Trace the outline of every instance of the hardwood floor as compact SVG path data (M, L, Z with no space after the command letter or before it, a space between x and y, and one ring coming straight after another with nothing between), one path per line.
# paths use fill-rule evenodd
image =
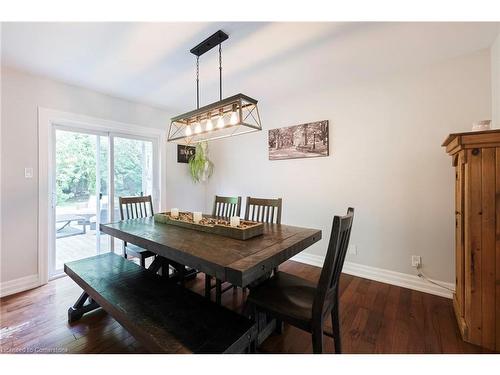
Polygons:
M454 318L451 300L411 290L343 274L341 280L341 329L344 353L481 353L485 350L462 341ZM122 327L112 318L100 310L88 314L74 324L67 324L67 310L80 294L80 289L71 279L64 277L39 288L0 299L0 353L146 353L145 349ZM272 334L258 350L264 353L312 353L310 334L286 325L281 335ZM314 281L319 278L319 268L288 260L280 269ZM223 294L222 303L229 308L241 311L244 292L239 288L236 292L230 291ZM197 279L187 283L188 287L203 294L204 278L200 274ZM332 338L325 336L325 352L333 353Z

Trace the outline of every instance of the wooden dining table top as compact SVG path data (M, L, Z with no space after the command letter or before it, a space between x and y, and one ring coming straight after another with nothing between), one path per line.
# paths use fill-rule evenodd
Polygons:
M235 285L243 287L249 284L321 239L322 234L321 230L278 224L264 223L263 234L246 240L240 240L172 225L155 222L152 217L120 221L115 223L99 225L101 232L148 250L173 261L198 270L223 281L227 281Z

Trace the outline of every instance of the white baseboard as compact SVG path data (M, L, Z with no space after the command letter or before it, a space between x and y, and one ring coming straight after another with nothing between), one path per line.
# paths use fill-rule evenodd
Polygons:
M4 297L13 294L27 290L37 287L40 285L39 281L38 274L34 274L36 275L32 275L16 279L5 282L0 283L0 297Z
M423 280L415 275L407 274L380 268L373 267L346 261L342 271L343 273L393 285L407 288L452 299L452 292ZM323 267L324 257L312 254L303 253L295 256L292 260L319 267ZM454 284L441 281L431 280L454 290Z
M291 258L291 260L311 265L322 268L324 261L324 257L322 256L312 254L304 253L300 253Z

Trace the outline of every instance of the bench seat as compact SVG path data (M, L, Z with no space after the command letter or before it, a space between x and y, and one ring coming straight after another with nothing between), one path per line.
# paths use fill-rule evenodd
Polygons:
M64 270L84 291L90 298L90 304L98 305L114 318L151 352L160 353L238 353L246 351L254 341L257 334L256 324L243 316L213 303L201 296L168 281L113 253L107 253L65 264ZM74 308L69 308L69 321L75 320L71 315L76 313ZM76 312L77 320L82 314Z

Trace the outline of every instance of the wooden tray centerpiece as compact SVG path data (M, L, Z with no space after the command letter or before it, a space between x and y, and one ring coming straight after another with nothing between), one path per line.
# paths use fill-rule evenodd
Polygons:
M215 217L203 215L201 220L197 223L194 222L193 217L193 213L187 212L180 212L177 218L172 217L169 212L153 214L155 222L174 225L186 228L224 236L240 240L246 240L259 235L263 234L263 225L262 223L245 220L240 219L240 225L234 227L230 225L230 218Z

